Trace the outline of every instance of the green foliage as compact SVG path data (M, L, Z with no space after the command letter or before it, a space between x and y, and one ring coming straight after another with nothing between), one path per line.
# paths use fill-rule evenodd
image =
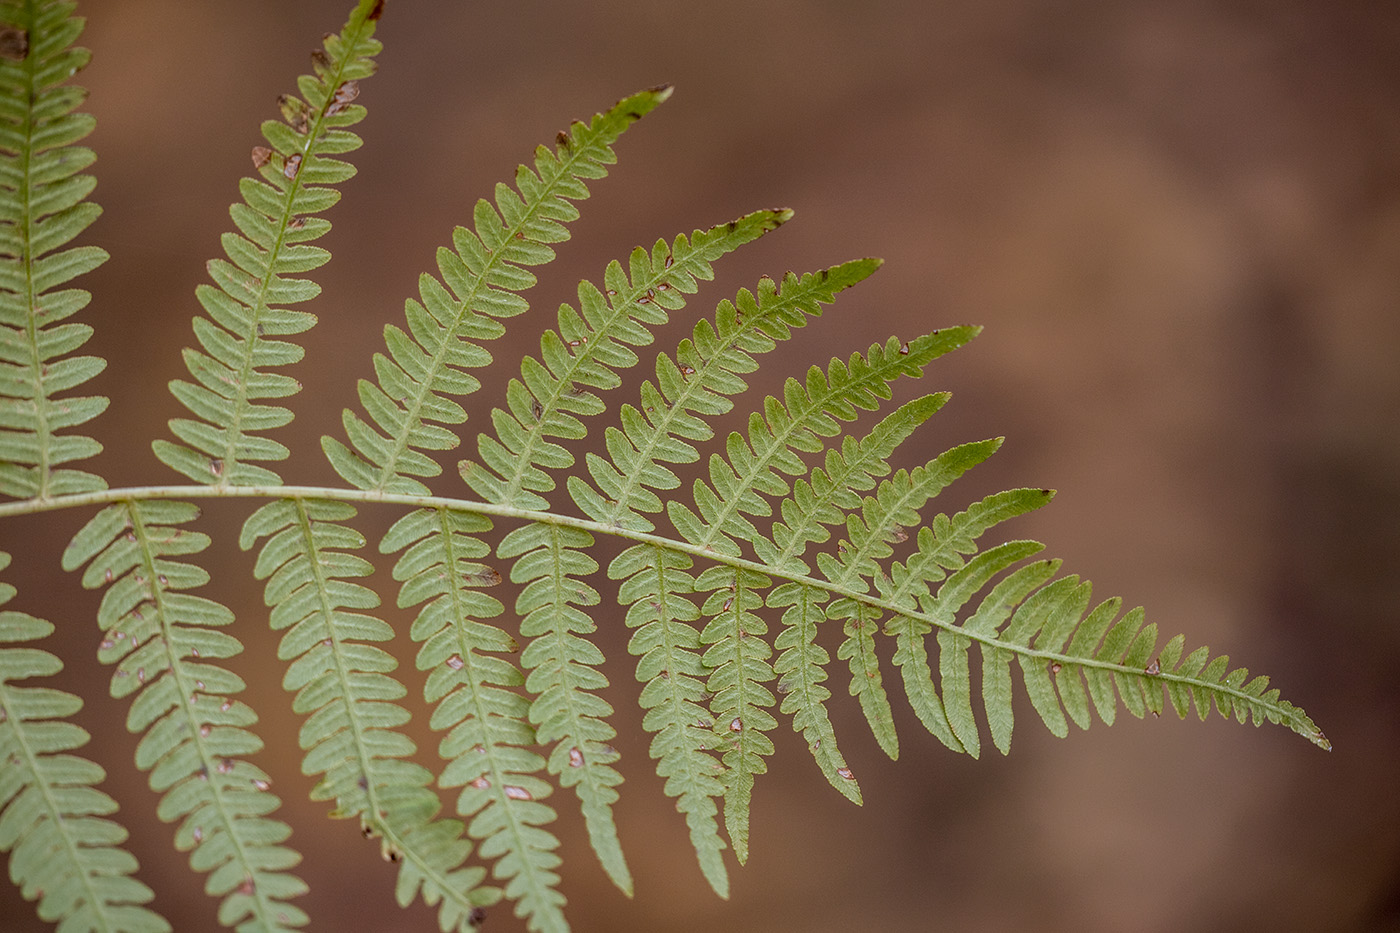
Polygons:
M0 367L0 514L95 508L61 559L102 593L98 660L113 667L109 693L127 705L137 760L225 924L241 931L294 930L310 921L293 900L305 891L269 776L246 759L261 748L241 678L225 665L243 651L232 612L196 591L211 581L196 561L210 545L191 499L258 498L239 539L255 556L292 710L302 715L303 769L335 817L356 819L398 869L397 900L437 905L443 931L471 929L485 907L506 899L531 930L566 930L554 790L572 791L602 869L627 894L634 885L613 811L623 779L604 655L591 636L622 607L654 766L686 822L704 877L727 896L726 848L748 859L750 806L783 716L801 734L826 781L856 804L863 796L828 714L833 643L876 741L893 758L899 753L887 663L921 724L952 751L981 754L983 724L1003 754L1012 740L1015 679L1050 733L1170 709L1280 723L1326 748L1321 731L1262 678L1174 637L1159 649L1157 628L1113 598L1091 607L1091 588L1027 541L982 542L999 524L1046 504L1049 490L1017 489L986 496L953 515L924 513L946 486L997 451L1000 439L958 445L916 469L892 471L895 449L949 400L946 392L905 401L857 440L845 426L892 398L895 385L976 336L971 326L888 340L792 379L722 440L713 434L763 357L881 264L870 258L760 282L700 317L601 431L579 470L576 456L611 392L726 254L787 222L792 212L770 209L635 250L580 287L519 370L458 474L477 501L433 490L441 453L455 448L492 341L526 310L535 267L549 263L623 132L670 96L668 87L645 90L559 135L456 229L373 361L376 379L359 382L361 413L345 410L345 438L321 441L343 487L289 486L266 465L289 454L268 432L291 423L298 383L279 369L303 358L295 340L316 318L286 306L314 299L320 286L303 276L331 259L314 241L352 168L360 82L372 76L381 1L362 0L265 125L219 258L210 262L185 379L169 386L188 411L153 448L162 463L198 484L109 490L103 478L64 465L96 454L95 440L61 432L94 418L108 400L66 395L103 368L103 360L75 355L92 328L62 321L88 304L86 291L60 287L106 258L95 246L64 247L93 221L91 151L73 144L91 129L81 90L63 83L87 61L70 3L0 3ZM0 611L0 834L13 877L44 918L67 930L166 930L127 852L97 765L73 754L89 737L70 720L81 701L54 688L14 684L59 673L59 659L29 645L54 627L21 612ZM416 705L398 669L357 510L366 504L399 511L377 549L392 557L397 609L414 611L408 627L441 760L429 767L404 729ZM594 553L600 536L625 542L604 573ZM486 591L507 579L519 589L511 608ZM438 789L456 793L446 817Z

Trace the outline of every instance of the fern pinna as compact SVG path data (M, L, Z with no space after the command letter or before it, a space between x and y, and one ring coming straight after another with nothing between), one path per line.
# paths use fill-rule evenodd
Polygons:
M81 90L64 82L86 62L71 2L0 3L0 375L0 515L96 507L62 557L101 597L99 654L138 740L134 754L226 925L249 931L297 929L310 921L295 899L306 890L269 775L248 759L262 747L231 660L243 650L232 611L200 594L211 576L195 562L208 546L195 499L257 498L239 541L253 549L293 709L302 715L303 768L338 818L355 818L398 868L397 899L436 905L442 930L469 930L503 898L532 930L566 930L554 791L571 790L602 868L625 893L634 884L613 812L627 767L615 747L606 659L592 635L622 607L652 759L689 831L704 877L727 895L726 847L747 860L750 804L785 717L834 789L859 804L863 794L829 716L832 644L879 746L898 755L888 664L920 723L951 750L980 755L984 732L1005 753L1013 733L1013 667L1049 731L1166 709L1281 723L1326 748L1324 735L1262 678L1176 638L1159 647L1156 627L1111 599L1092 606L1091 588L1027 540L983 541L1000 523L1046 504L1050 491L1020 488L988 496L951 515L927 508L946 486L997 451L999 439L962 444L913 469L892 469L895 450L948 401L946 392L905 401L856 438L846 426L893 397L895 385L976 336L969 326L889 339L791 379L722 440L713 435L762 357L880 266L870 258L760 282L696 316L675 349L652 354L652 376L593 433L611 393L726 254L788 222L791 211L764 210L636 250L584 283L505 386L454 487L428 485L444 472L437 456L455 448L505 320L526 313L534 268L549 263L623 132L670 96L665 86L640 92L560 134L454 231L386 339L339 438L321 442L344 487L289 486L269 465L289 454L269 433L292 422L293 365L314 315L290 308L320 291L306 276L331 258L315 241L353 168L340 157L359 147L360 83L372 75L382 0L362 0L265 125L219 258L210 262L183 378L169 387L187 411L153 447L159 460L195 484L110 489L101 477L66 465L96 454L97 442L68 431L103 412L107 399L69 394L103 369L103 360L77 354L92 327L63 321L87 305L88 293L65 285L106 258L97 246L67 247L96 217ZM0 838L21 891L64 930L166 930L101 790L102 768L74 754L88 735L69 720L82 701L54 687L17 683L58 674L62 662L37 646L53 625L9 608L0 613ZM399 635L355 520L364 504L401 511L381 540L417 659L440 760L427 763L405 731L413 703L388 645ZM593 550L600 535L626 542L603 573ZM510 606L487 591L506 580L518 587Z

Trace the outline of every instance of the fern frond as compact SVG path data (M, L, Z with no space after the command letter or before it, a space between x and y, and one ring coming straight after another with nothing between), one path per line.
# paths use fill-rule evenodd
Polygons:
M74 112L86 97L85 89L63 83L90 61L87 49L70 47L83 30L84 20L73 16L72 2L0 3L0 22L15 30L24 46L18 58L0 55L0 495L43 498L107 488L104 480L94 474L60 465L96 456L102 446L90 437L62 432L92 420L108 407L107 397L66 395L106 368L98 357L69 355L88 341L93 329L85 323L59 323L84 308L92 296L81 289L57 288L100 265L109 255L95 245L60 249L83 232L101 213L99 206L86 200L96 184L92 176L80 173L96 159L92 150L72 144L90 134L95 122L90 115Z
M430 671L424 691L427 702L437 704L429 724L436 730L447 732L438 750L447 763L438 778L442 787L463 787L456 804L458 814L470 818L467 833L480 841L479 855L495 859L494 876L506 882L504 892L532 930L566 930L558 884L558 839L543 827L557 816L543 800L553 791L551 785L537 776L547 762L533 750L537 736L529 721L530 701L513 690L525 683L519 669L499 655L517 652L517 642L501 629L480 620L499 616L504 606L479 588L501 582L498 572L477 562L490 548L476 536L492 527L486 518L442 509L420 509L400 518L384 537L380 548L387 553L403 552L394 569L394 577L402 583L397 603L402 609L423 603L409 633L421 645L416 662L420 670Z
M364 547L362 535L343 524L356 513L350 504L299 500L276 500L258 509L246 522L239 543L246 550L266 536L254 573L267 581L264 600L271 607L270 626L286 632L278 649L279 658L290 663L282 685L296 693L293 710L307 717L298 738L305 753L302 773L323 775L311 794L314 799L334 800L336 818L359 818L366 836L381 836L384 855L400 864L399 897L403 903L420 893L429 905L441 902L439 919L443 930L463 929L474 908L494 902L499 892L480 886L485 871L461 866L472 850L459 821L435 819L442 806L431 786L432 773L408 759L416 751L413 741L399 731L410 715L397 701L408 691L392 674L398 662L375 644L390 641L394 632L384 621L360 611L378 607L378 595L353 580L370 575L372 565L347 551Z
M486 501L529 509L547 508L549 503L538 494L554 489L554 481L543 469L568 469L575 458L548 437L583 438L585 429L577 416L602 413L604 403L584 388L609 389L621 383L614 370L636 365L639 357L627 347L648 345L653 339L651 329L667 322L667 313L684 308L685 295L697 291L697 281L713 278L712 261L782 224L791 217L791 211L759 211L706 231L694 231L690 239L679 234L671 246L659 239L649 253L638 246L631 254L627 272L614 260L604 273L605 293L586 280L578 285L579 311L566 304L559 309L559 328L541 337L541 361L527 356L522 362L522 380L511 380L506 394L511 411L492 410L497 437L479 436L478 453L490 472L466 460L458 465L463 478Z
M307 915L289 901L307 890L302 880L287 872L301 857L282 844L291 832L286 824L267 818L280 804L262 770L238 757L258 752L263 744L249 729L258 718L249 706L232 698L246 686L239 676L211 662L238 655L243 646L223 629L233 622L233 614L219 603L185 592L209 582L205 570L177 558L204 552L210 541L206 535L181 528L199 515L193 504L161 501L127 501L104 508L79 531L64 553L63 566L70 570L87 565L81 581L87 589L106 587L97 618L104 633L98 659L116 666L109 689L114 698L132 697L126 728L143 735L136 749L136 765L148 772L151 789L163 793L157 813L167 822L180 820L175 846L191 852L191 867L209 874L205 890L221 899L219 922L243 931L283 931L306 925Z
M547 263L555 257L550 244L568 239L565 224L579 216L572 202L589 196L585 180L604 177L615 156L610 147L625 129L670 96L669 86L636 93L587 123L574 123L569 134L561 133L554 152L542 146L536 150L533 168L518 166L515 189L498 184L494 204L480 199L474 211L474 231L460 226L453 233L453 249L439 248L437 260L441 281L425 273L420 279L420 301L406 302L407 332L390 324L384 331L389 356L375 355L378 384L361 380L358 393L373 425L346 409L342 420L353 449L331 437L322 438L322 447L337 473L357 488L414 493L427 491L415 477L437 476L441 469L424 451L453 449L458 436L445 426L465 422L466 412L452 397L475 393L481 383L466 371L489 364L491 355L474 341L499 338L504 328L494 319L514 316L529 308L525 299L516 293L534 285L535 277L526 267Z
M608 743L617 733L605 719L613 713L612 706L592 692L608 687L608 680L597 668L605 659L597 647L584 637L597 629L594 620L575 606L597 606L599 593L583 581L600 568L583 550L595 543L592 534L555 525L529 524L514 531L499 544L497 554L504 559L516 558L511 571L512 582L526 584L516 604L521 634L531 639L521 654L521 665L527 672L525 688L532 698L529 715L540 744L554 743L546 766L562 787L573 787L579 798L592 847L612 881L630 897L633 880L624 858L612 812L623 777L611 766L620 756Z
M195 316L193 329L202 349L185 349L184 361L195 382L173 380L169 390L196 417L173 419L169 427L182 443L156 439L151 446L163 463L199 483L232 485L277 484L278 474L254 462L286 459L287 447L260 434L291 422L291 410L262 400L287 397L301 390L298 381L269 369L298 362L304 353L297 343L274 338L298 335L315 326L316 315L284 307L317 297L320 286L298 275L322 266L331 254L308 244L328 232L331 223L315 216L337 203L340 194L333 186L354 177L354 166L334 157L358 149L362 139L346 128L363 120L365 108L355 103L360 81L372 75L381 45L373 36L383 0L362 0L339 35L328 34L313 58L314 74L302 76L297 83L301 98L287 94L279 98L282 121L265 120L261 132L269 146L253 149L253 164L262 181L245 177L239 184L243 200L229 210L238 231L223 234L222 243L226 258L209 261L208 272L216 285L199 285L196 294L208 317Z
M15 685L14 681L53 676L63 668L60 659L40 648L18 646L47 637L55 629L51 623L13 610L0 610L0 762L0 851L11 851L9 874L27 899L37 900L38 917L71 932L106 931L113 933L166 933L172 928L163 917L144 906L154 898L150 888L132 876L138 867L135 858L121 846L127 837L126 829L106 817L117 810L116 802L95 787L106 777L102 768L88 759L69 753L87 744L90 734L68 719L83 706L79 697L51 687ZM9 602L16 592L12 585L0 582L0 606ZM0 571L10 564L10 555L0 551Z

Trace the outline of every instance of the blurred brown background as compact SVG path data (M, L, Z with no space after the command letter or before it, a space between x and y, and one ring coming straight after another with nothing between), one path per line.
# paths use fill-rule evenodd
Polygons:
M538 142L639 87L673 81L676 97L621 140L617 173L599 184L522 320L492 350L507 362L535 349L559 302L631 247L774 205L795 208L795 221L719 265L719 279L657 341L673 347L695 315L759 277L877 254L888 265L768 360L743 411L812 363L946 323L986 325L975 344L932 367L923 390L952 389L956 397L902 452L909 467L956 443L1005 433L1004 451L945 494L944 511L1013 484L1059 488L1056 504L1004 532L1040 538L1103 595L1146 605L1157 624L1268 674L1336 743L1329 756L1282 728L1127 718L1055 741L1023 703L1013 753L976 762L946 752L896 700L902 760L884 760L835 672L834 715L867 800L855 809L828 788L785 723L756 797L752 857L726 903L709 893L646 754L629 666L610 669L627 784L618 817L638 888L630 903L597 870L566 796L559 796L569 912L577 931L807 930L1400 931L1398 469L1400 465L1400 11L1382 2L989 2L435 3L389 0L380 75L363 86L365 144L325 245L334 252L304 364L288 481L330 481L316 438L339 431L339 413L438 245ZM118 360L95 384L114 404L91 430L108 447L98 466L116 485L174 481L147 446L180 411L163 384L181 375L194 294L277 94L291 89L319 35L342 24L350 1L94 0L86 38L102 220L87 236L114 256L81 284L93 292L91 351ZM207 558L249 647L237 662L271 748L256 759L273 774L302 852L314 930L436 930L433 911L392 905L393 872L350 825L311 803L251 562L231 538L246 505L206 509L217 543ZM51 599L72 681L148 881L179 931L216 929L214 913L130 762L124 704L104 705L108 673L93 660L95 598L56 568L59 551L82 517L65 512L3 525L24 609ZM9 887L0 893L0 930L42 929ZM604 596L601 643L620 656L626 635ZM487 931L523 930L504 905L489 913ZM471 438L500 393L475 396ZM436 743L420 710L414 724L427 762ZM463 494L450 469L436 488ZM367 512L370 537L388 517Z

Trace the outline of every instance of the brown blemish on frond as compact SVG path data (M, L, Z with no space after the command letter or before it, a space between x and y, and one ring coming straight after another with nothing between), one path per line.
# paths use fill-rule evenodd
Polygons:
M21 61L26 58L29 48L29 43L27 30L7 25L0 28L0 58L16 61Z

